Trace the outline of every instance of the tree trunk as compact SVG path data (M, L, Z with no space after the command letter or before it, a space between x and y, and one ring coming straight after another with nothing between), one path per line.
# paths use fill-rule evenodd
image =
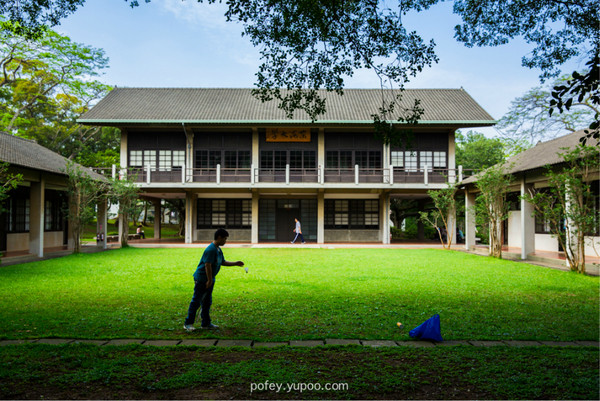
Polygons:
M119 222L122 226L121 241L121 247L128 247L128 237L129 233L128 218L127 214L125 212L121 212L119 216Z

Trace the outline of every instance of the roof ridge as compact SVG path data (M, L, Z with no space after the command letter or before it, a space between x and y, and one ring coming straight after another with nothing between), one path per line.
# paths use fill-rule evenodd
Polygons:
M140 86L133 87L123 86L119 86L113 89L155 90L230 90L253 90L257 88L245 87L170 87L146 86L148 87ZM464 91L464 88L404 88L403 91ZM396 89L382 88L343 88L342 91L381 91L379 90L388 91L402 91L402 89L394 88ZM327 91L326 87L317 90L320 91ZM282 90L289 90L286 88L278 88ZM335 90L331 90L331 92L335 92Z
M37 144L37 142L36 140L24 138L19 136L8 133L1 131L0 130L0 134L13 138Z

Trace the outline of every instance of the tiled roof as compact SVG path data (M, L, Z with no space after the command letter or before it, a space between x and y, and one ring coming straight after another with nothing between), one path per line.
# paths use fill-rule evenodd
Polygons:
M509 166L506 174L513 174L543 168L548 165L554 165L562 163L565 160L558 154L563 154L568 151L564 148L572 149L578 146L580 142L580 138L585 135L585 130L581 130L546 142L541 142L532 148L526 150L506 160L506 166ZM464 179L463 184L469 184L477 181L477 175ZM591 138L587 141L587 145L600 145L595 139Z
M33 169L41 171L66 175L66 168L68 159L38 144L34 141L22 138L5 133L0 132L0 162L5 162L14 165ZM80 166L82 170L88 173L91 178L100 179L104 180L104 177L87 168Z
M287 119L284 112L279 109L277 100L263 103L252 96L251 89L187 88L116 88L77 121L81 123L100 125L145 123L179 123L184 122L200 124L234 124L259 122L264 123L311 123L310 118L302 111L296 111L292 120ZM496 122L464 89L408 89L403 93L401 105L396 110L411 106L415 99L419 99L425 111L421 119L421 123L469 126L489 126ZM397 91L392 92L379 89L344 89L344 96L320 91L321 96L327 97L327 112L316 120L318 124L336 123L357 124L372 123L372 116L382 104L382 96L393 96Z

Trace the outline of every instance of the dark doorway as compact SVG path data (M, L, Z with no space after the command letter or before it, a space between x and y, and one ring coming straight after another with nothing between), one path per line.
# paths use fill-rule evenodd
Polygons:
M7 250L7 239L6 220L6 213L4 213L0 212L0 252L6 252Z
M295 226L294 218L299 218L300 206L298 200L285 200L278 202L278 207L276 213L276 223L277 227L276 232L276 240L279 242L288 242L294 239L295 234L293 230Z
M317 203L316 199L260 199L259 206L259 241L291 242L294 238L295 218L299 219L302 225L302 233L306 241L316 241L317 237Z

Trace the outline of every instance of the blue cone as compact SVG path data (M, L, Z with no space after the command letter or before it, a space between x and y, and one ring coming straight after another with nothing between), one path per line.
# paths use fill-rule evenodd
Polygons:
M424 340L430 340L440 342L444 341L441 335L440 320L439 314L436 314L427 320L417 327L413 329L409 332L409 336L414 338L418 338Z

